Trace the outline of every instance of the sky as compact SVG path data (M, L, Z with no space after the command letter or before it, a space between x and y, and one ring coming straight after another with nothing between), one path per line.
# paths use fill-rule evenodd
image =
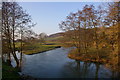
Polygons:
M38 34L42 33L43 32L49 35L52 34L59 32L63 32L59 29L59 25L58 25L61 21L65 20L66 16L70 14L70 12L77 12L77 10L81 10L84 5L86 4L90 5L88 4L94 4L92 5L96 6L100 5L105 6L105 3L101 2L19 2L19 5L23 7L23 10L26 10L27 14L28 12L30 16L31 14L32 20L34 23L38 23L31 29L34 29L32 30Z

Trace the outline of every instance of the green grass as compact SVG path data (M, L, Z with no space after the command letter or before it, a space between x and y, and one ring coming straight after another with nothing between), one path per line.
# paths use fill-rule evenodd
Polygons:
M61 39L62 37L63 39L63 36L59 36L57 37L50 37L45 40L48 41L53 41L51 40L57 41Z
M37 42L38 41L33 41L23 42L23 45L22 50L24 54L31 54L43 52L54 49L57 47L62 46L60 42L61 38L64 38L61 36L57 36L59 37L50 37L46 38L45 43L40 43L39 41ZM20 48L21 44L20 42L17 42L15 43L16 51L20 51L20 50L21 46Z
M24 43L23 49L23 53L26 54L33 54L43 52L54 49L59 46L60 46L59 43L47 42L46 44L42 44L38 42L32 42L34 43L30 42L32 43L28 43L26 44ZM18 47L20 47L20 43L18 43L20 42L16 43L16 50L17 50L21 49Z
M2 63L2 79L11 78L15 78L12 80L16 80L20 79L20 75L16 72L18 72L18 69L14 68L6 63Z
M30 47L28 50L24 50L23 53L26 54L32 54L42 52L54 49L58 46L56 45L41 45L39 46L38 46L35 48Z

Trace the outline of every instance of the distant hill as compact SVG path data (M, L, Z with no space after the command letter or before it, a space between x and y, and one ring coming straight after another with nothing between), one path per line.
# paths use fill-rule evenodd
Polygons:
M62 37L63 33L61 32L59 33L57 33L49 35L46 39L48 41L59 41L63 36Z
M63 34L63 32L59 32L61 33L57 33L49 35L48 37L56 37L64 35Z

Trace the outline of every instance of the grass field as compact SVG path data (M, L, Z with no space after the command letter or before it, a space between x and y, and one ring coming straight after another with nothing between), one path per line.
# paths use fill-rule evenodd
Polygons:
M47 51L50 50L60 47L59 43L57 43L49 42L45 44L37 43L32 43L32 42L28 44L23 43L24 45L22 49L22 52L25 54L34 54ZM16 48L19 52L20 48L20 43L18 41L16 44Z

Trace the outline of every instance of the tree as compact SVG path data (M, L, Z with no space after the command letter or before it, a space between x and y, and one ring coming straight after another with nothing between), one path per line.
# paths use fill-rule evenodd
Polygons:
M6 47L2 46L6 49L9 49L7 52L9 58L8 59L10 63L10 53L12 52L13 55L17 63L18 63L18 59L17 59L15 54L13 52L12 43L11 39L12 41L12 30L10 29L12 29L10 25L12 24L8 21L11 20L11 16L10 13L11 15L10 9L11 11L10 5L11 7L11 3L7 3L3 2L2 7L2 41L3 41L4 38L5 40L6 41L2 43L5 43L7 44ZM6 50L1 50L4 52ZM5 44L3 44L3 45L4 45ZM3 53L3 54L4 54L5 53Z
M45 39L47 36L47 34L45 33L41 33L37 36L39 36L40 43L45 43Z
M83 17L79 17L79 19L78 18L77 16L76 18L77 14L78 13L71 13L69 14L71 15L67 16L66 21L62 21L59 25L62 30L65 31L65 37L69 39L66 39L70 41L70 44L72 41L72 43L77 49L80 55L80 49L81 51L80 46L80 41L81 43L80 35L81 37L80 30L80 21L78 20Z
M10 55L12 53L13 56L17 64L17 67L21 66L20 65L19 60L16 55L15 50L16 52L15 42L16 34L17 36L18 32L20 33L21 37L20 36L21 40L21 56L20 63L22 59L22 39L23 31L24 33L27 29L28 31L28 28L32 28L30 27L34 25L30 23L33 23L31 22L31 18L28 13L27 13L24 11L23 11L22 7L17 4L19 3L13 2L3 2L2 7L2 37L3 35L2 39L6 39L6 44L7 42L8 46L7 45L6 48L8 47L9 51L8 53L10 59ZM9 58L9 62L10 60Z
M71 13L69 16L67 16L66 20L61 22L61 24L59 24L60 27L63 31L71 33L71 34L68 35L70 39L68 40L72 41L72 42L76 48L77 48L79 53L81 53L79 52L84 49L79 49L84 47L85 53L87 53L88 45L89 43L90 45L89 41L90 39L91 40L94 40L96 47L97 51L98 49L98 41L97 37L98 39L97 34L97 26L98 26L100 25L96 23L100 20L100 17L96 16L98 15L98 12L96 13L95 14L96 10L95 10L93 5L87 6L89 5L86 5L84 6L82 11L78 10L79 11L75 13ZM93 37L90 35L93 35L93 31L91 31L91 28L95 29L94 30L94 35ZM90 34L86 33L89 32L90 32ZM88 41L88 37L89 39L89 40Z
M120 45L119 47L120 42L119 44L120 39L119 41L120 38L119 37L120 30L119 26L120 28L119 23L120 25L119 20L119 13L120 5L119 7L120 3L119 2L115 2L111 3L108 3L108 12L106 13L108 13L106 17L105 24L107 26L111 27L111 33L108 34L109 38L109 43L112 49L110 55L109 54L110 60L108 64L110 68L112 68L114 74L115 71L119 71L120 73L119 68L119 60L118 62L119 56L119 49Z

